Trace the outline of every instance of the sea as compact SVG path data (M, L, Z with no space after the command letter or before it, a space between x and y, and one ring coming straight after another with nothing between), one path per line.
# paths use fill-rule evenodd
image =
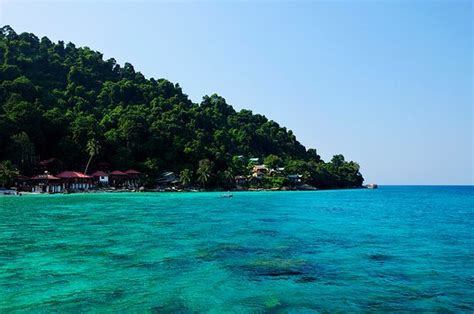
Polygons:
M48 312L221 313L405 312L437 312L472 313L474 309L474 186L381 186L373 190L366 189L288 192L234 192L232 197L224 197L220 192L174 193L91 193L87 194L0 196L0 312Z

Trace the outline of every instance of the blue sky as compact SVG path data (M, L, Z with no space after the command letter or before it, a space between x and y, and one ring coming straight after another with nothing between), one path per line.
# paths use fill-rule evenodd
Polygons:
M103 52L106 58L113 57L120 63L130 62L147 77L163 77L180 84L193 101L198 102L204 94L218 93L237 109L247 108L264 115L293 130L299 140L307 147L315 147L324 159L330 159L333 154L342 153L346 158L359 162L366 181L382 184L474 184L473 139L473 4L468 1L325 1L195 2L158 2L66 1L34 2L1 0L0 5L0 25L10 24L17 32L28 31L55 41L65 40Z

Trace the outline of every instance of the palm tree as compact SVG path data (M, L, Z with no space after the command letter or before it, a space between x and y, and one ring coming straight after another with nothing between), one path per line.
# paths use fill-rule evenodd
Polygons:
M92 158L98 154L101 148L97 140L93 139L89 140L86 146L86 150L90 157L87 163L84 173L87 174L88 169Z
M197 180L204 186L208 181L211 175L211 162L208 160L210 159L204 159L199 161L199 166L197 170L197 174L198 176Z
M231 169L229 168L223 172L222 177L224 181L225 187L227 188L231 188L234 184L234 177L235 177Z
M223 172L223 176L226 182L228 183L232 183L234 180L234 176L233 172L229 169L228 169Z
M180 173L180 181L183 186L187 186L190 184L192 176L192 171L189 169L183 169Z
M0 186L2 186L7 187L19 173L16 167L8 160L0 162Z

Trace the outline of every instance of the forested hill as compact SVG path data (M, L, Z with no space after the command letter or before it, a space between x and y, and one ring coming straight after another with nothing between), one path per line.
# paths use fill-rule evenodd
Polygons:
M53 42L46 37L40 39L31 33L17 34L9 25L0 29L0 160L11 160L22 172L31 175L35 168L31 161L37 159L59 158L68 169L83 170L92 154L91 169L95 169L98 162L107 162L117 169L136 168L153 177L164 171L186 172L198 180L205 166L209 174L208 179L201 183L212 187L228 184L230 176L245 174L248 168L243 166L237 156L265 158L276 166L286 167L287 172L302 173L306 182L322 188L360 186L363 180L356 162L346 162L341 155L335 156L331 162L324 163L313 149L307 149L297 141L293 132L262 116L247 110L236 111L219 95L204 96L202 102L198 104L192 102L178 84L174 84L165 79L147 79L128 62L121 66L113 59L104 60L102 54L85 47L76 47L73 43Z

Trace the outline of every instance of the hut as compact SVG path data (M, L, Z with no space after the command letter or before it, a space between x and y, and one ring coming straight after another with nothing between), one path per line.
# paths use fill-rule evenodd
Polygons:
M127 185L130 187L137 188L141 186L141 181L142 173L138 171L133 169L130 169L124 172L128 175Z
M109 183L109 174L106 173L102 171L97 171L91 174L91 175L96 183L102 185L108 185Z
M109 174L109 181L112 186L117 187L124 187L126 184L128 177L128 175L124 172L117 170L113 171Z
M59 174L55 176L60 178L62 182L63 189L74 190L87 190L95 186L92 176L88 176L81 172L71 171L64 171Z
M263 165L255 165L252 170L252 175L253 177L258 179L262 179L266 173L267 173L269 169L266 166L266 165L261 164Z
M31 178L23 175L19 175L15 177L14 181L16 189L19 191L31 192L32 190L31 182L32 184Z
M157 182L158 187L167 187L174 186L179 183L179 177L173 172L169 171L161 174L161 176L157 179L156 184Z
M249 158L249 160L251 163L256 165L257 164L260 162L260 158L256 157L251 157L253 158Z
M31 178L32 186L32 191L38 193L58 193L62 192L63 188L62 183L60 178L46 173L47 174L43 174L35 176Z
M284 173L285 169L284 167L275 167L277 168L269 169L269 174L271 175L276 174L278 175Z
M302 183L303 175L297 174L291 174L287 176L288 179L290 183L294 184L298 184Z
M242 186L246 184L247 182L247 177L246 177L242 175L237 175L239 176L235 176L234 181L235 179L235 184L238 186Z

